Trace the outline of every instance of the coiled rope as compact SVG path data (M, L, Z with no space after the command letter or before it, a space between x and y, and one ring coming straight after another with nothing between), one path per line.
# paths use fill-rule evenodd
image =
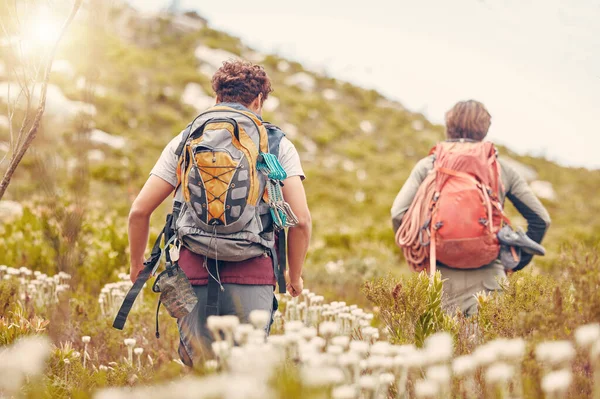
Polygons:
M430 229L428 225L431 219L431 207L432 201L435 191L435 185L436 173L431 171L420 186L412 203L402 220L402 224L398 230L395 237L397 245L402 248L406 260L409 265L414 271L419 272L429 267L430 246L429 243L430 238L429 233Z

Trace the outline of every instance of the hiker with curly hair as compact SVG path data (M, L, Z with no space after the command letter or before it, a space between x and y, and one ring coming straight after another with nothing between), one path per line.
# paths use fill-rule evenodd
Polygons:
M178 319L180 338L179 354L184 363L191 366L210 356L213 337L207 326L207 318L212 315L236 315L242 323L248 323L250 312L260 309L272 315L277 306L274 291L277 282L280 291L299 296L303 289L302 269L311 236L311 218L302 181L305 177L297 150L281 129L262 120L263 105L272 91L271 82L262 66L240 61L227 61L212 77L212 87L216 95L216 105L202 113L166 146L141 191L133 203L129 216L129 233L131 260L131 278L133 282L144 268L144 254L149 236L149 217L169 195L175 193L172 217L165 230L172 230L172 238L166 251L173 262L177 262L191 283L198 302L190 313ZM265 322L265 333L269 330L272 320L271 316Z
M530 263L534 254L542 255L544 251L541 242L550 224L549 214L525 180L510 163L500 158L492 143L484 141L491 123L491 116L482 103L472 100L459 102L446 113L446 141L438 144L427 157L418 162L398 194L390 211L397 244L404 250L405 258L414 271L426 270L432 274L438 269L444 281L444 307L451 312L458 308L468 316L477 313L476 293L500 290L500 280L506 277L506 271L519 271ZM503 209L505 198L509 199L526 220L528 227L526 233L513 231Z

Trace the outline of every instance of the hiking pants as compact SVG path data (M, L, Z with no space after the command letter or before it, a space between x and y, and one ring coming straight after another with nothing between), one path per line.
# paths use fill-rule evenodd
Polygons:
M198 299L198 303L190 314L177 320L180 334L179 356L184 363L189 366L202 366L203 362L214 357L211 345L214 340L206 324L206 309L208 290L206 285L202 286L192 286ZM272 285L257 285L223 284L224 290L219 295L218 307L220 316L229 315L234 315L238 317L241 323L249 323L249 315L254 310L265 310L271 312L271 321L265 325L265 331L268 335L276 306L276 302Z
M477 301L474 295L481 291L488 293L501 290L500 281L507 277L503 266L498 260L492 263L477 269L454 269L439 265L437 268L440 272L443 279L447 279L443 284L444 289L443 306L448 312L453 313L458 308L467 316L471 316L477 314Z

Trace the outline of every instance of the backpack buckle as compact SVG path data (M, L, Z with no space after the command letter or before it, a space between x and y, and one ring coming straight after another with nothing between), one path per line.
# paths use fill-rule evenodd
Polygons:
M178 239L169 249L169 253L171 260L173 263L179 261L181 243Z

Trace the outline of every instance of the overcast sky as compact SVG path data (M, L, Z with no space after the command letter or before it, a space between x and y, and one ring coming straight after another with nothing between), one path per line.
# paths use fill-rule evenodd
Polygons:
M180 0L182 9L195 9L209 20L212 26L240 37L249 45L264 52L275 52L335 77L377 90L415 111L423 112L431 121L442 123L444 112L459 100L473 98L485 103L493 117L490 138L519 152L545 156L562 164L600 168L600 19L600 0L410 0L371 0L367 2L344 0L306 0L302 1L260 0L253 1L229 0L225 3L216 1ZM130 0L137 6L147 10L155 10L169 6L171 0Z

